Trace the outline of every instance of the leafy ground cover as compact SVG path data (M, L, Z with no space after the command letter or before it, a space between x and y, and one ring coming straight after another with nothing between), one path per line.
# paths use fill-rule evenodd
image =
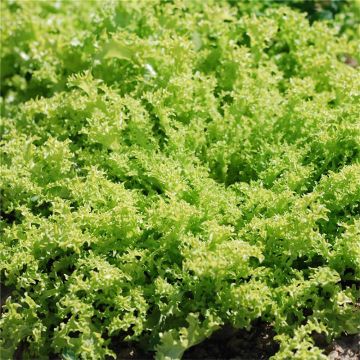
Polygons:
M328 342L342 334L360 333L360 134L358 2L246 1L158 0L136 1L1 1L1 230L0 255L2 292L1 359L12 359L21 352L22 359L101 359L119 356L130 345L161 360L186 358L193 347L220 329L230 328L248 332L256 326L271 326L276 343L273 359L326 359L317 338Z

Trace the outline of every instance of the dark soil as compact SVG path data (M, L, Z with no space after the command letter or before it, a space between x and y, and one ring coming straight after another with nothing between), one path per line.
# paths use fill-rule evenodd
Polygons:
M193 359L212 359L261 360L268 359L278 351L279 347L278 343L273 340L275 334L272 328L269 324L263 322L259 322L254 325L250 331L242 330L236 330L230 326L226 326L212 334L212 336L204 341L200 344L193 347L186 351L183 358L188 360Z
M254 325L250 331L242 330L237 330L229 326L225 326L212 334L212 336L201 343L191 348L184 353L183 360L223 360L227 359L238 360L267 360L278 351L279 347L278 343L273 339L275 335L273 328L268 324L263 322L259 322ZM360 360L360 334L356 335L344 335L329 345L321 334L314 334L314 340L317 346L324 349L324 353L329 356L329 360ZM149 360L154 359L154 353L146 353L139 350L136 345L123 342L116 351L119 360Z
M2 308L6 301L6 300L11 294L13 290L14 289L10 289L12 288L7 287L1 283L0 284L0 311L2 315L3 310Z
M352 335L344 336L334 341L331 345L326 348L326 353L328 354L329 360L360 360L360 334Z
M151 360L155 358L155 353L153 352L145 352L138 347L137 344L125 342L119 342L116 346L111 349L116 353L117 357L118 360Z
M266 323L259 321L255 323L250 331L233 329L235 328L227 325L212 334L212 336L197 345L192 347L185 352L183 356L184 360L200 359L205 360L225 359L242 360L264 360L275 354L280 346L273 340L275 334L271 326ZM154 353L143 352L134 344L119 341L117 347L112 349L118 354L118 360L147 360L154 359Z

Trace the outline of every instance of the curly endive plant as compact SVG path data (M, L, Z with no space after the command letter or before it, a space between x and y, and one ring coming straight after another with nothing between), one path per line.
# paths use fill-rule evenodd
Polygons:
M326 359L314 342L313 333L322 333L329 341L340 334L360 332L359 290L360 272L360 91L358 24L355 17L359 2L351 2L330 21L307 20L306 14L274 2L178 0L116 1L2 1L1 6L1 214L0 270L4 305L1 321L1 359L10 359L20 352L23 359L100 359L116 357L115 349L130 340L159 359L180 359L185 350L206 338L225 324L250 329L254 320L261 319L273 325L280 347L273 359Z

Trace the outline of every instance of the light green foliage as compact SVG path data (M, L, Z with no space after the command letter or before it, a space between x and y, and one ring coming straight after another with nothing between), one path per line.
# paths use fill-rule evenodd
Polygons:
M317 21L277 2L196 0L98 1L5 1L1 2L1 239L0 246L1 284L12 292L2 310L1 358L10 360L18 348L23 348L23 358L47 359L57 354L64 359L102 359L115 356L114 350L125 341L133 341L148 351L156 351L156 359L180 359L186 349L198 343L225 324L248 329L260 318L273 324L281 347L274 359L324 359L311 335L323 332L330 339L344 333L360 332L359 291L356 286L360 280L360 106L359 45L356 20L357 2L352 2L331 21ZM284 2L296 7L304 2Z

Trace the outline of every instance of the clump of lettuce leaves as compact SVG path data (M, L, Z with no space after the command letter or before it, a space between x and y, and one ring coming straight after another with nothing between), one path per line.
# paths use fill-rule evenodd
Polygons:
M180 359L186 349L198 343L225 324L250 329L254 320L261 319L273 325L281 347L273 359L322 359L326 357L314 342L314 333L322 333L329 340L343 333L360 332L359 292L360 272L360 82L359 71L358 2L329 2L322 7L314 1L311 15L299 12L304 2L218 1L187 0L107 1L13 1L1 1L1 223L0 262L3 309L1 321L1 357L8 360L21 350L23 358L101 359L115 357L115 350L129 340L147 351L156 351L156 359ZM329 16L315 12L317 5L320 12L333 10Z

